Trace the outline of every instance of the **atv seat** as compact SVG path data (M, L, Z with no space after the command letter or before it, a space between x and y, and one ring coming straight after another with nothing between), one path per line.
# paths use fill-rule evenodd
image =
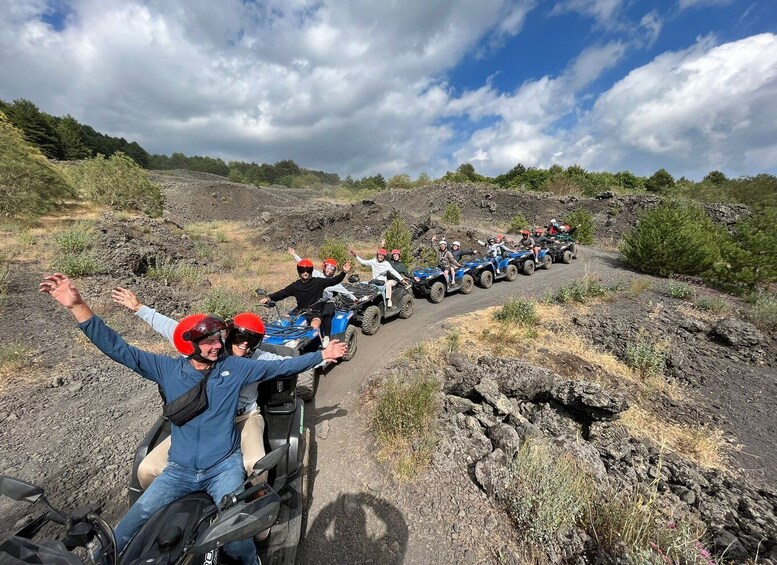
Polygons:
M373 279L368 282L368 284L369 284L377 286L385 286L385 281L381 279Z

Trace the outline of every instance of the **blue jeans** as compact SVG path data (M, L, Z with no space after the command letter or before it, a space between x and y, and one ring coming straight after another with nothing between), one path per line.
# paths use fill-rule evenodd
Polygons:
M119 551L123 551L128 542L153 514L170 503L188 494L198 491L206 491L218 504L222 497L238 488L245 479L242 456L239 449L223 461L206 470L192 470L171 462L134 504L115 529L116 540ZM246 565L256 564L256 553L253 539L229 543L224 548L230 556Z

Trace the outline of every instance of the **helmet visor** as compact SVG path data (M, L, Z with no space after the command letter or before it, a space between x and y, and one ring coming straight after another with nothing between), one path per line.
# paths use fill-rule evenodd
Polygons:
M245 343L249 349L254 349L260 344L264 336L255 332L240 329L236 329L232 331L231 340L232 345L237 344Z
M314 268L312 267L302 267L298 266L297 269L298 274L300 275L304 273L307 273L312 275Z

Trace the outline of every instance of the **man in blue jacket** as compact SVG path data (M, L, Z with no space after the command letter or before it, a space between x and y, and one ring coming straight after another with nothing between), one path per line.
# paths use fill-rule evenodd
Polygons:
M87 337L107 356L160 386L166 399L171 401L181 396L208 376L206 388L208 404L205 410L181 426L171 425L172 440L168 466L131 508L115 529L118 550L122 551L131 538L156 511L185 495L203 489L217 502L225 495L240 487L244 479L242 459L234 418L241 388L246 384L299 373L327 360L334 361L346 353L346 345L335 340L324 350L281 361L265 362L223 355L225 324L216 317L203 316L197 324L181 334L182 349L187 348L186 355L175 358L144 351L129 345L97 316L84 301L75 285L64 274L54 274L44 278L39 291L49 294L72 314ZM228 544L226 549L231 556L246 565L256 563L255 548L251 539Z

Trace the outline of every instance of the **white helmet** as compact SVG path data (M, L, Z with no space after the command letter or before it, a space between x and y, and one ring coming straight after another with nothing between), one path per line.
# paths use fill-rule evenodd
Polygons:
M460 247L461 245L459 241L454 241L452 244L452 246L458 246Z
M556 219L551 219L550 222L551 224L555 224L557 223Z
M438 245L440 246L438 247L446 246L447 248L447 242L445 240L441 240Z

